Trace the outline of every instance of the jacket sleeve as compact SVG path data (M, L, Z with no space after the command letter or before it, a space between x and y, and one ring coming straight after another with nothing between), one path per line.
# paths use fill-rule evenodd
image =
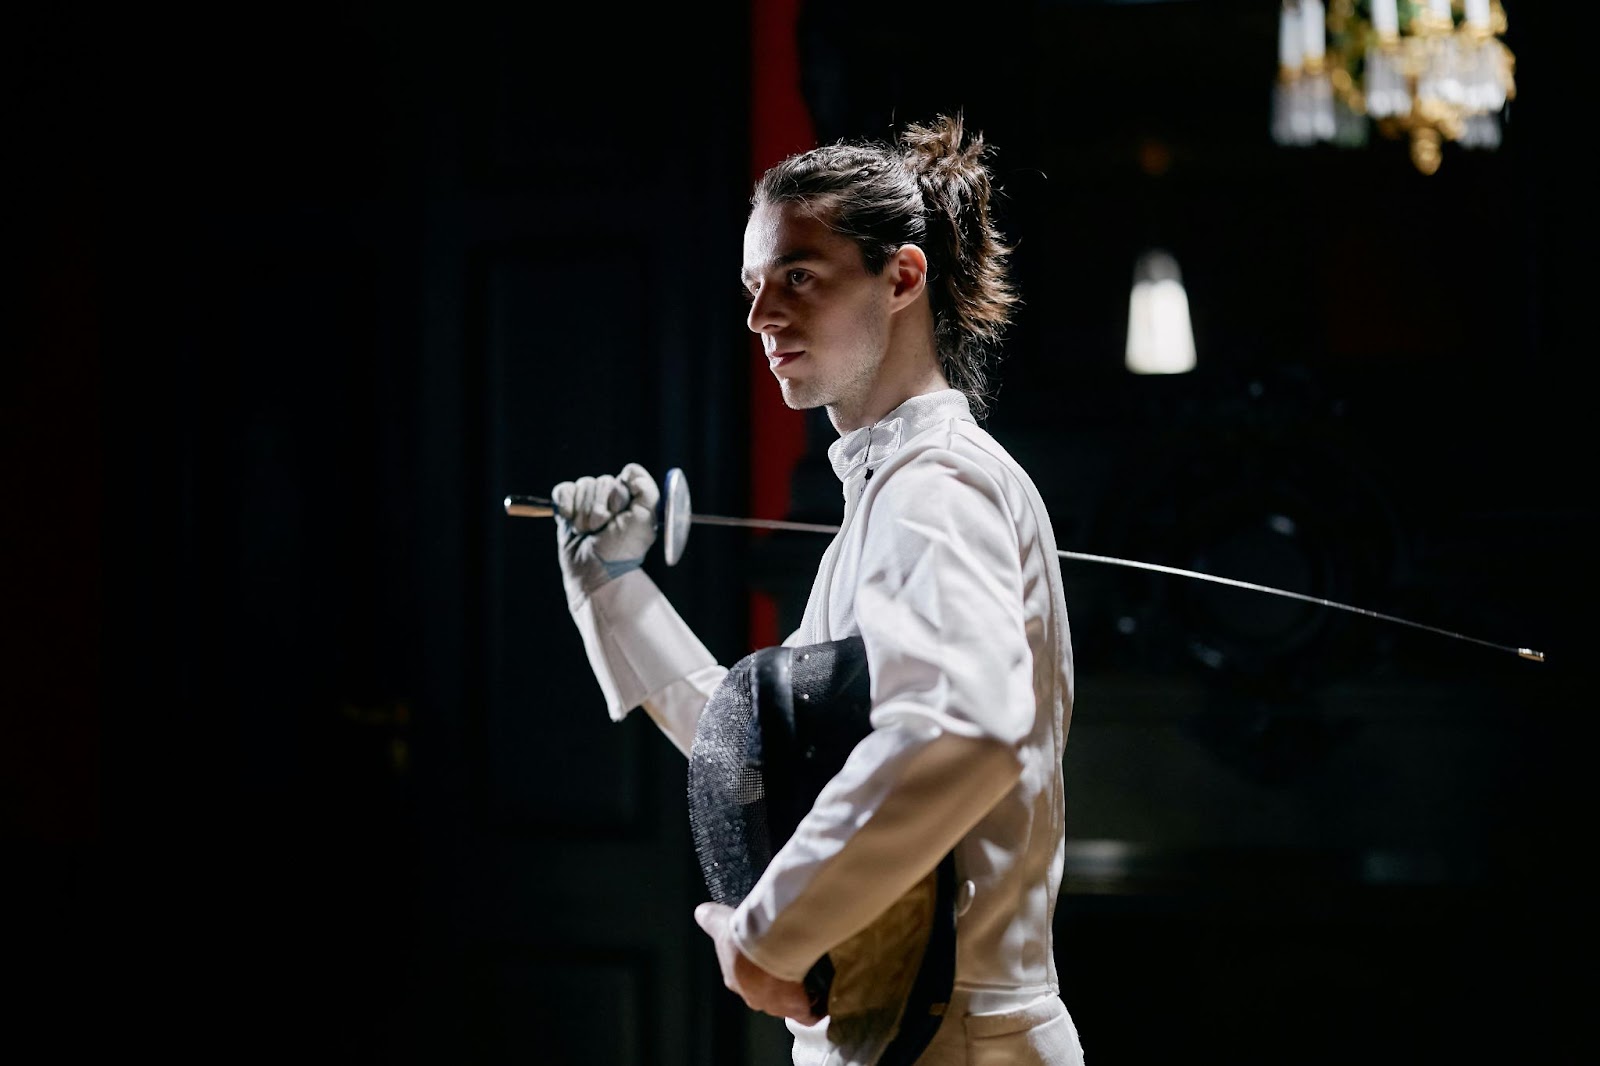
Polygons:
M855 593L856 616L866 650L871 681L873 731L855 749L733 915L734 940L750 959L775 976L798 981L822 953L856 933L916 883L1017 783L1022 768L1017 746L1028 736L1035 712L1031 654L1023 616L1020 550L1015 526L1000 488L979 465L950 451L928 451L889 473L857 518L868 522Z
M702 708L728 671L715 660L644 570L633 570L606 584L570 608L612 719L619 722L640 705L680 751L689 753Z

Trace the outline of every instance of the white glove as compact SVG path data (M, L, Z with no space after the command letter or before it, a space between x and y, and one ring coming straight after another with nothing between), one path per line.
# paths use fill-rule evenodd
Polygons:
M639 568L656 537L656 509L661 494L656 482L644 467L630 462L616 476L584 477L556 485L550 493L556 519L560 563L570 607L576 607L596 589L624 573Z

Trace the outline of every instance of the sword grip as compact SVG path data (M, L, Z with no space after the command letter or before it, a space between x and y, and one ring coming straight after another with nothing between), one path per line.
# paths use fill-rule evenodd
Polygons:
M504 500L505 513L509 516L543 518L553 517L555 513L552 501L541 497L522 495L507 495Z

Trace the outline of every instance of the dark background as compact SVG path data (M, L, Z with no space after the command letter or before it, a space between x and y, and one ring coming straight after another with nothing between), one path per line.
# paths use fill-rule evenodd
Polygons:
M5 715L0 747L10 998L5 1041L67 1052L96 1046L215 1063L328 1053L354 1062L761 1063L784 1061L784 1034L725 993L690 911L704 895L682 813L682 759L641 715L611 724L564 610L549 525L505 518L501 497L632 462L685 468L702 511L748 511L751 355L734 280L752 165L752 9L742 3L671 10L348 4L241 9L179 4L153 9L27 11L9 16L5 441ZM1069 857L1056 931L1064 994L1093 1063L1575 1062L1587 914L1577 893L1592 774L1578 668L1589 633L1594 515L1586 439L1590 279L1552 5L1507 5L1518 85L1499 153L1454 150L1428 178L1382 137L1360 150L1276 148L1268 135L1278 5L1262 2L803 5L794 43L816 138L880 134L955 107L990 141L1023 297L989 428L1035 475L1063 547L1255 580L1548 655L1548 661L1356 614L1127 568L1064 561L1079 672L1067 761ZM821 543L698 526L680 566L646 565L724 663L750 650L752 589L794 618ZM1133 259L1154 244L1178 257L1192 306L1200 367L1179 379L1134 378L1120 364ZM812 415L790 489L794 517L837 520L825 421Z

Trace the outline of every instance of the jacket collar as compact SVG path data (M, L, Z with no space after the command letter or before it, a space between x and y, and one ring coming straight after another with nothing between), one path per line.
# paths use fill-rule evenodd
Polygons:
M955 419L975 422L966 395L955 389L947 389L911 397L872 426L862 427L845 434L829 446L828 455L835 474L842 483L863 468L875 467L890 457L907 440L934 426Z

